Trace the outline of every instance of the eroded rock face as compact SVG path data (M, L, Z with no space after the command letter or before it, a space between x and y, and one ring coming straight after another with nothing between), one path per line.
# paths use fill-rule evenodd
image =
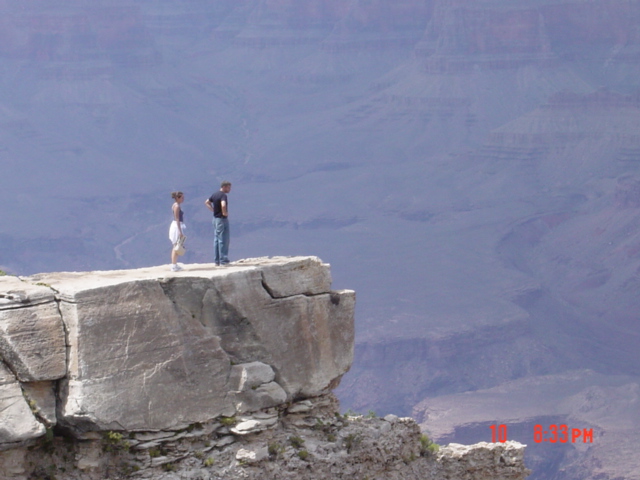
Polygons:
M45 433L45 429L43 425L37 421L30 409L28 404L22 393L19 383L14 376L4 364L0 363L0 409L2 421L0 423L0 445L11 446L20 442L43 435Z
M251 363L232 366L229 381L230 387L235 394L235 408L240 413L255 411L279 405L283 403L287 400L287 394L278 383L274 381L275 377L275 373L270 366L260 362L251 362Z
M177 308L193 318L199 319L207 330L220 338L222 347L234 363L247 363L258 361L271 366L276 373L275 380L286 391L288 399L314 395L333 386L335 380L349 369L353 355L353 314L356 296L352 291L329 292L330 276L319 268L319 261L311 262L307 259L291 259L280 272L274 272L275 261L244 262L236 269L226 269L227 275L218 277L212 282L191 282L182 276L169 279L162 286ZM295 272L309 272L306 276ZM319 281L311 281L311 277L317 277Z
M66 372L65 334L62 321L53 291L46 286L29 283L14 277L1 277L0 282L0 449L13 446L45 434L45 428L55 422L55 410L52 406L53 391L51 388L52 382L62 378Z
M157 430L176 430L219 417L245 413L271 407L299 397L317 396L335 386L351 364L353 353L353 321L355 294L351 291L331 292L329 267L315 257L281 258L245 260L225 269L207 265L191 265L175 275L163 267L125 271L45 274L23 279L12 277L0 278L0 352L5 363L0 387L3 393L0 408L18 408L13 416L23 415L22 429L3 431L0 442L10 444L43 435L45 426L62 425L79 437L100 430L152 431ZM31 403L40 421L30 410Z
M65 336L62 322L53 291L45 285L36 285L20 280L16 277L3 277L0 284L0 355L22 382L54 380L62 378L66 372Z

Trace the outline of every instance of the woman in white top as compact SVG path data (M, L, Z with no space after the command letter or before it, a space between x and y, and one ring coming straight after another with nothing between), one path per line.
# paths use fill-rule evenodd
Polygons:
M171 271L178 271L183 269L177 264L178 254L174 247L180 238L184 236L183 230L187 228L183 222L184 216L183 212L180 206L184 200L184 196L183 192L178 191L176 192L172 192L171 196L175 201L172 206L173 220L171 223L169 233L169 238L172 243L171 258Z

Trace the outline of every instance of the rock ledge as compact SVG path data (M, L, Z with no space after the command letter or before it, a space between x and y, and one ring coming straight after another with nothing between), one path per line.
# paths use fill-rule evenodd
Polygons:
M46 428L57 426L81 440L91 432L180 430L194 424L264 409L302 398L319 396L335 387L352 362L353 352L355 292L331 290L329 266L315 257L278 257L245 260L223 268L210 265L188 265L182 272L172 273L165 267L118 271L42 274L24 278L0 277L0 411L4 411L0 439L0 449L13 447L44 435Z

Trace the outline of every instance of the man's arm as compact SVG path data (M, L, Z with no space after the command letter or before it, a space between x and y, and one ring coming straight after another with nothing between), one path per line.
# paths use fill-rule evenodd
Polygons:
M222 202L221 200L221 208L223 217L227 217L228 216L227 207L227 202L223 200Z
M207 199L205 202L205 204L210 211L213 212L214 212L214 210L211 202L210 199Z

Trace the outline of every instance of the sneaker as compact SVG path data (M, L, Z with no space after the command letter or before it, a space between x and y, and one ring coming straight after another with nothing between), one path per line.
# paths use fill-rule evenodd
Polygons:
M181 268L178 264L172 264L171 269L171 271L177 272L182 270L182 266Z

